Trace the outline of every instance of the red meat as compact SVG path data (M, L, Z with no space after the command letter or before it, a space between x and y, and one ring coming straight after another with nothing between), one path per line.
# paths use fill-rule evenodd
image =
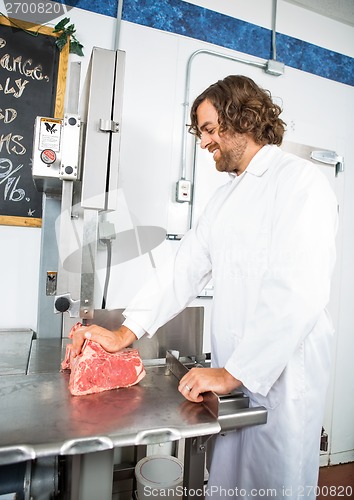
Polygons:
M82 395L101 392L122 387L128 387L137 384L145 375L145 370L140 356L138 350L130 348L124 349L116 353L110 353L106 351L97 343L87 339L84 345L81 354L75 358L71 358L71 354L72 344L67 345L66 354L61 366L63 370L67 369L71 369L69 384L69 389L72 395Z

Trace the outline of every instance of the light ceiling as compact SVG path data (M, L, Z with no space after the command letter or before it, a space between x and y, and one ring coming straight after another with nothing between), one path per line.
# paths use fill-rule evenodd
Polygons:
M298 5L307 9L341 22L349 25L354 26L354 0L284 0L290 3Z

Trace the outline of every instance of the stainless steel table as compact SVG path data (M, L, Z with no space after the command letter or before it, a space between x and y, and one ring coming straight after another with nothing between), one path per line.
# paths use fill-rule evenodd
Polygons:
M60 363L68 340L44 339L34 340L31 332L10 332L3 336L2 350L5 354L0 365L0 465L14 464L35 459L56 456L72 456L72 473L70 498L77 500L110 500L112 496L113 459L114 448L166 442L186 438L187 447L192 457L188 461L196 462L192 455L200 462L200 457L195 449L196 439L215 434L220 431L220 424L203 405L187 402L177 390L178 380L166 369L166 365L150 361L151 365L145 362L146 376L138 385L86 396L72 396L68 391L69 372L60 372ZM196 478L187 476L187 485Z
M8 464L50 455L74 455L105 450L132 445L144 445L218 433L220 429L219 423L203 406L186 401L177 389L177 379L172 375L167 375L165 366L146 367L146 377L136 386L83 396L71 396L68 389L69 373L53 373L4 376L0 377L0 397L1 401L0 424L0 464Z
M15 329L13 330L0 330L0 376L3 375L26 374L27 372L32 341L34 333L31 329Z
M190 499L189 493L203 487L205 455L205 443L212 435L246 425L258 425L266 422L267 412L263 407L248 408L248 399L240 393L235 400L220 402L219 413L211 412L206 405L188 402L177 390L178 380L168 368L165 360L145 360L146 377L135 386L84 396L72 396L68 389L69 373L59 371L68 339L33 339L33 332L3 332L0 347L0 465L16 464L54 457L71 457L71 473L70 500L112 500L112 488L114 449L129 446L139 446L185 439L184 476L185 498Z

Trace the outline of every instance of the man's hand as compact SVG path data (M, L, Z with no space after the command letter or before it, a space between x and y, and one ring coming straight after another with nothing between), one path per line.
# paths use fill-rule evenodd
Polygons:
M235 378L224 368L192 368L180 381L178 389L187 400L194 402L203 402L202 392L213 391L218 394L226 394L240 386L242 382Z
M81 324L77 324L72 329L68 335L73 339L73 346L72 355L75 357L80 354L83 345L86 339L89 339L98 343L107 351L112 353L117 352L130 345L138 339L133 332L123 325L116 331L112 331L96 325L82 326Z

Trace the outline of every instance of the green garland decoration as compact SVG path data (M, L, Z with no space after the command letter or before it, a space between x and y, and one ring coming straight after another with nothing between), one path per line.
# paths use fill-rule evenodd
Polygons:
M76 29L74 24L70 24L70 18L63 18L60 22L56 24L53 30L54 33L60 33L60 35L55 42L60 51L61 51L66 44L69 39L69 52L80 56L84 56L83 50L83 46L77 39L75 35Z

